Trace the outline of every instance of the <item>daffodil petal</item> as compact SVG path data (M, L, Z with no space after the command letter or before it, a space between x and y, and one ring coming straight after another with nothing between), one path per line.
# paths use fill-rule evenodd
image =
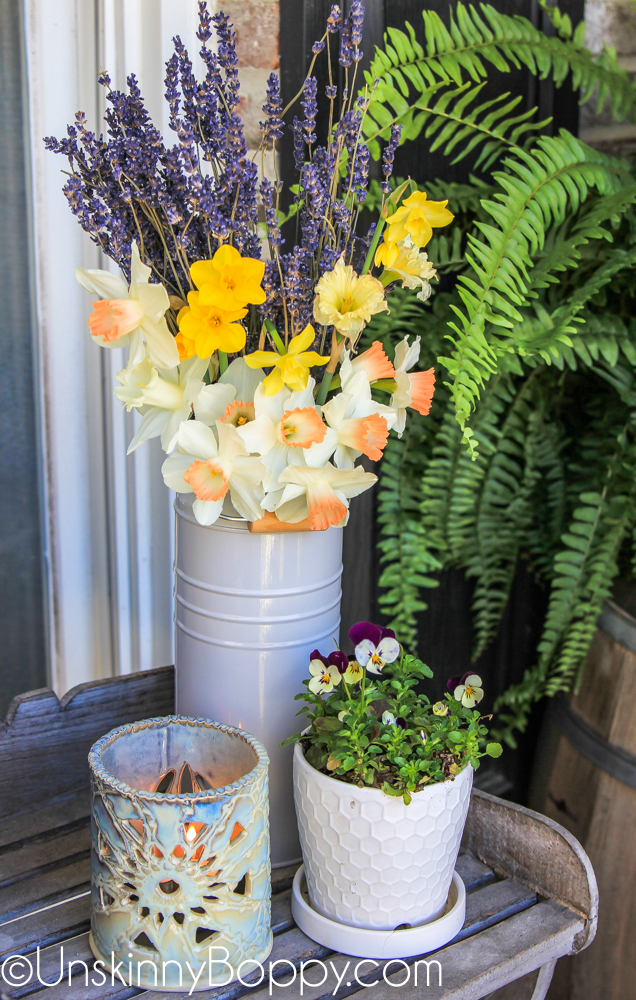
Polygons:
M274 395L282 389L283 389L285 384L281 373L279 367L275 367L272 371L264 380L262 384L264 394L268 396Z
M248 367L254 369L275 366L281 357L277 353L264 351L257 351L245 356L243 360Z
M196 499L193 503L193 512L198 522L205 526L209 526L216 522L221 513L224 503L223 499L215 501L207 501Z
M299 354L307 349L313 342L315 338L315 332L312 325L308 324L301 333L291 339L288 346L288 353L293 354Z

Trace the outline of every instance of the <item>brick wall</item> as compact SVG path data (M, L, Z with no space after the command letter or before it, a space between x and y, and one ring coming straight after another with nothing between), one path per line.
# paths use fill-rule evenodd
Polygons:
M260 141L259 122L262 118L262 107L264 103L267 79L271 72L278 70L279 3L275 0L223 0L218 5L229 17L236 31L242 101L239 110L244 122L247 142L250 148L258 148Z
M620 66L633 78L636 73L636 4L631 0L585 0L586 45L595 53L601 52L604 46L615 48ZM594 103L590 103L581 109L580 126L580 136L584 141L597 148L615 155L633 155L636 151L636 124L611 124L608 110L596 115Z

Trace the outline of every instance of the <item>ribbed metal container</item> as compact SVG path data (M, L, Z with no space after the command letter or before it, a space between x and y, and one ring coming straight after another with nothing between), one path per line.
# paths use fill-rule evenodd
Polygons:
M332 528L322 532L252 534L243 518L224 517L208 528L198 524L192 512L192 496L180 495L175 502L177 530L175 584L177 712L182 715L204 716L251 732L264 744L270 759L269 779L272 865L277 868L301 859L293 801L292 770L292 747L280 748L281 741L301 728L302 721L295 716L301 705L293 700L308 675L309 653L317 647L327 653L334 649L339 636L342 562L342 528Z

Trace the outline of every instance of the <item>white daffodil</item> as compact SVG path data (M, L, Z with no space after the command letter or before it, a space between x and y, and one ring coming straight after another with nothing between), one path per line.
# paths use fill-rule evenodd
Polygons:
M286 386L273 395L267 395L262 384L257 386L254 396L255 419L238 427L238 432L249 452L259 454L267 470L264 482L264 491L269 492L279 489L279 475L288 464L304 464L303 452L313 444L323 440L327 430L315 406L313 394L314 380L310 377L305 390L291 392Z
M77 280L87 291L100 296L102 300L93 302L93 311L88 322L94 340L102 346L112 348L130 344L129 370L144 361L144 339L152 365L164 369L173 369L179 362L179 354L177 346L164 317L170 304L166 289L160 284L149 284L151 269L142 263L136 243L132 243L131 253L131 282L128 288L122 277L100 269L77 268L75 274Z
M454 691L454 698L462 703L463 707L471 709L482 700L484 695L481 678L477 674L472 674L465 678L464 683L457 686Z
M237 357L217 380L221 383L232 384L235 388L235 399L244 403L253 403L256 390L266 377L262 368L251 369L242 357Z
M199 420L189 420L181 423L178 434L178 451L163 462L162 471L167 487L181 493L194 492L196 496L192 509L200 524L212 525L221 513L225 496L229 490L233 505L240 515L251 521L260 519L262 515L260 504L263 497L262 481L265 469L259 458L249 455L235 427L231 423L216 422L218 441L213 430Z
M115 390L115 395L125 406L128 411L135 408L142 414L142 421L128 448L128 455L143 442L154 437L161 436L161 446L168 453L175 447L181 422L188 420L194 411L197 419L208 425L221 418L236 396L234 386L227 384L206 385L201 379L207 367L207 360L202 360L195 356L177 367L160 373L147 358L131 370L125 368L115 376L120 384Z
M309 671L312 677L308 686L310 691L315 694L324 693L330 693L340 682L341 676L336 666L324 664L322 660L311 660L309 667Z
M362 493L377 481L377 477L359 467L351 470L338 470L330 463L321 468L289 465L280 472L279 481L284 488L266 496L262 504L263 509L275 511L279 520L289 523L296 523L308 517L312 530L323 530L343 523L348 515L348 500Z
M434 390L435 376L433 367L426 371L409 374L409 370L418 362L420 351L420 336L410 346L407 337L397 345L395 352L395 372L396 390L391 397L390 405L397 415L396 429L400 438L406 425L406 409L411 407L421 414L426 415L430 410Z
M315 467L323 466L335 452L334 460L337 469L352 469L356 458L363 454L372 460L379 461L387 441L389 428L385 417L377 413L373 413L362 416L359 411L363 413L368 409L367 400L346 392L337 393L322 409L322 414L328 424L328 428L322 441L312 444L307 450L305 456L306 464ZM357 382L367 383L364 374L360 373L349 382L352 386Z

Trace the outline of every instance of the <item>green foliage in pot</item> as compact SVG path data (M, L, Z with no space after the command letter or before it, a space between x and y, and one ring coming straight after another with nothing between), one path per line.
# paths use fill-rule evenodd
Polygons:
M349 635L355 646L356 660L351 661L339 650L326 657L316 650L311 655L307 691L295 697L309 704L298 714L306 714L310 724L304 731L289 738L283 746L300 740L308 763L318 770L340 780L358 785L377 788L389 795L402 797L408 806L413 795L429 784L452 779L466 765L479 766L479 759L486 754L496 758L502 752L498 743L486 743L487 729L485 720L475 708L484 695L478 675L451 678L445 699L432 705L426 696L414 690L421 680L432 677L431 669L404 650L397 641L393 630L362 621L351 628Z
M422 337L421 368L436 367L437 390L426 421L414 414L402 439L391 436L382 460L379 499L382 607L391 625L414 646L423 588L437 585L436 571L457 566L475 581L473 608L476 659L495 637L519 562L523 560L550 591L549 604L534 667L495 704L501 736L514 746L514 729L523 730L534 701L570 688L580 670L604 601L618 572L629 573L636 558L636 177L628 162L600 153L564 131L551 137L533 111L518 113L521 95L479 102L484 79L523 66L536 75L580 88L582 103L595 95L598 111L608 105L614 119L636 121L636 90L610 50L595 56L585 48L582 24L574 32L568 18L544 6L557 32L548 38L523 18L505 16L489 6L457 6L448 30L434 12L425 11L426 46L419 46L409 25L405 32L390 31L369 72L378 79L365 124L370 147L389 136L391 125L403 124L402 141L422 135L454 162L476 152L475 172L467 184L426 183L430 199L448 199L456 222L426 247L439 272L453 279L427 303L395 297L391 315L375 319L365 332L365 346L378 338L388 348L408 334Z

